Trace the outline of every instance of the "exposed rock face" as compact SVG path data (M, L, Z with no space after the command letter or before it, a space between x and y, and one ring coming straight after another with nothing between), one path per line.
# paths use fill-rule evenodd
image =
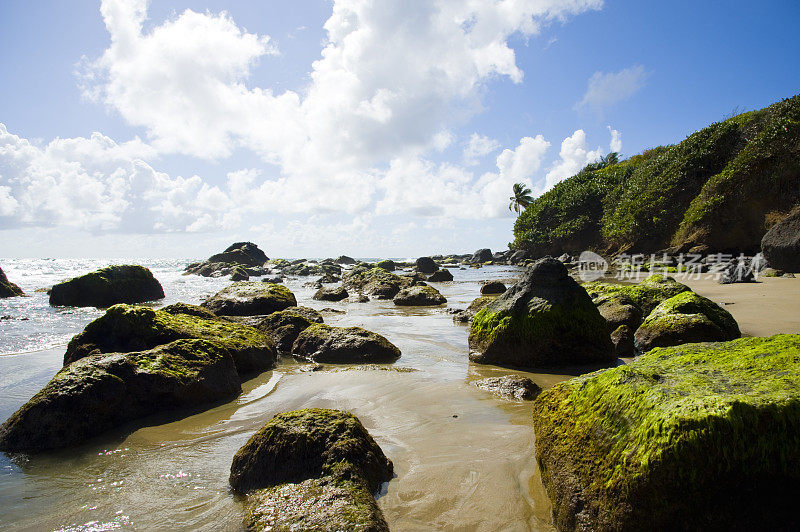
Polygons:
M149 269L136 265L117 265L107 267L53 286L50 292L50 304L54 306L98 307L103 308L119 303L136 303L156 300L164 298L164 293L160 284L153 276Z
M533 419L536 436L536 452L546 489L552 502L555 525L560 530L640 530L645 522L650 530L700 530L795 529L800 523L796 509L800 488L800 433L800 335L782 335L766 338L744 338L726 343L694 344L655 349L625 365L564 381L543 392L533 403Z
M518 283L481 310L472 321L469 339L470 358L473 362L530 368L573 364L606 363L615 360L605 321L584 289L570 277L564 265L557 260L547 257L536 262Z
M186 267L185 273L201 275L206 277L227 275L232 274L240 278L243 272L248 275L263 275L268 272L262 268L269 259L256 245L250 242L237 242L228 247L224 252L213 255L205 261L191 264ZM243 267L241 271L237 270L237 266ZM234 280L243 280L245 279L233 279Z
M453 321L464 323L471 321L477 313L479 311L497 298L494 296L481 296L472 301L468 307L464 310L454 312Z
M356 417L346 412L322 409L309 409L278 414L259 431L234 455L230 479L231 486L239 492L249 492L248 511L245 526L251 530L312 530L329 531L352 530L385 532L389 530L373 496L383 482L388 482L393 476L393 465Z
M343 255L334 260L335 265L336 264L345 265L351 265L356 264L356 260L348 256Z
M440 269L435 272L428 277L427 281L432 282L444 282L453 281L453 275L449 270L445 269Z
M287 288L281 285L261 282L237 282L227 287L201 304L219 316L226 315L242 316L263 315L298 305L294 294Z
M357 327L332 327L322 324L314 324L301 332L294 343L292 353L296 356L320 363L386 363L393 362L401 356L401 351L384 337L376 333Z
M415 284L415 280L405 277L399 276L378 267L370 268L362 266L356 266L351 271L346 273L343 278L343 285L346 289L367 294L377 299L392 299L401 289Z
M507 289L506 285L499 281L491 281L484 283L481 287L480 293L483 295L487 295L500 294L504 293Z
M249 275L247 270L240 266L236 266L230 276L231 281L249 281Z
M635 355L636 351L634 335L634 331L627 325L619 325L614 331L611 332L610 338L614 347L614 354L618 357L630 357Z
M623 325L627 326L631 331L635 331L642 322L643 316L642 310L629 295L621 292L614 292L608 293L594 292L593 302L597 307L600 313L606 321L609 333L614 331Z
M271 340L255 329L244 325L222 321L215 318L179 311L175 304L168 310L156 310L146 307L117 305L108 309L104 315L89 323L86 328L69 342L64 358L65 366L87 356L103 353L143 351L181 339L201 339L210 341L222 346L232 356L240 373L269 370L274 366L276 358L275 348Z
M509 257L509 261L513 264L518 264L524 261L533 258L529 252L522 250L517 250L512 253Z
M418 272L425 274L430 274L435 272L438 268L438 266L434 260L430 257L419 257L416 261L415 265Z
M785 218L770 229L763 237L761 243L761 249L770 267L792 273L800 273L800 207L797 207Z
M4 272L0 268L0 298L12 297L19 296L25 295L18 285L10 282L7 278Z
M446 298L437 290L430 286L418 285L403 289L392 299L396 306L434 306L446 303Z
M376 267L381 268L389 272L392 272L396 270L396 265L394 261L390 260L386 259L388 260L382 260L376 263Z
M634 303L640 307L644 316L648 315L658 304L682 292L690 291L689 287L678 282L674 278L658 274L650 276L638 284L614 284L595 282L586 283L583 285L587 292L596 300L599 295L608 294L623 294L629 297Z
M478 263L483 263L488 262L493 260L493 256L491 250L487 248L483 248L485 249L480 249L474 252L469 262Z
M334 302L341 301L348 298L349 294L345 288L340 286L335 288L320 288L312 297L313 299L323 301L332 301Z
M480 380L473 383L477 387L490 392L502 398L514 400L532 400L536 398L542 390L541 388L530 379L519 375L508 375L500 377L493 377Z
M148 351L104 354L89 356L65 367L36 395L24 405L0 427L0 450L7 452L32 452L74 445L128 421L176 409L191 408L232 397L241 392L240 379L231 354L219 344L202 340L178 340Z
M635 342L638 349L646 351L654 347L665 347L694 342L733 340L741 336L737 323L728 312L712 301L690 291L681 293L663 302L652 311L635 333Z

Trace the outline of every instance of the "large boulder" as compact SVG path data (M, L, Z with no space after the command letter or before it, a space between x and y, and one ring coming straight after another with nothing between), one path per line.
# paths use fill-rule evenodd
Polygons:
M518 264L531 259L532 257L530 253L526 251L522 250L518 250L511 253L508 259L512 264Z
M291 354L293 344L301 332L315 323L323 323L322 315L312 309L307 309L303 307L291 307L281 311L275 312L266 316L258 317L258 323L252 326L270 336L275 343L279 355L287 355ZM305 310L314 312L312 314Z
M369 268L362 266L356 266L351 271L346 273L343 278L343 286L350 291L361 292L372 296L376 299L391 299L403 288L414 285L416 281L407 277L401 277L378 267Z
M475 299L468 305L467 309L454 311L453 314L453 321L463 323L470 322L480 310L495 300L496 296L482 296Z
M770 267L792 273L800 273L800 207L797 207L785 218L770 229L761 240L762 253Z
M388 532L388 527L372 495L393 476L393 465L356 417L348 412L324 409L308 409L279 414L274 417L251 438L234 456L231 468L230 483L235 490L248 494L248 509L244 527L251 530L311 530L328 531L353 530L377 532Z
M597 282L590 282L583 285L591 297L595 299L600 295L607 294L623 294L627 296L637 305L641 308L643 315L647 315L660 303L682 292L690 291L690 288L671 277L659 274L653 274L637 284L617 284Z
M225 288L205 301L202 305L218 315L246 316L251 315L263 315L278 311L298 304L294 295L287 287L278 284L259 282L236 282Z
M690 291L681 293L659 304L647 317L635 333L635 344L639 350L646 351L654 347L665 347L694 342L733 340L741 336L737 323L730 313L712 301Z
M333 288L320 288L312 297L313 299L323 301L330 301L337 302L348 298L349 294L345 288L341 286Z
M294 343L292 352L295 356L319 363L386 363L393 362L401 356L401 351L384 337L376 333L357 327L332 327L322 324L313 324L300 333Z
M383 269L389 272L392 272L396 270L396 265L394 261L387 259L386 260L382 260L376 263L376 267L382 268Z
M18 285L10 282L7 278L4 272L0 268L0 298L3 298L19 296L25 295Z
M477 313L472 322L469 336L470 360L479 363L531 368L573 364L608 363L615 360L605 321L584 289L570 277L565 266L557 260L547 257L536 262L525 274L520 281Z
M249 242L237 242L228 247L224 252L212 256L206 261L212 263L230 263L253 267L263 266L269 259L263 251L259 249L256 244Z
M225 251L211 256L205 261L189 264L184 271L188 274L195 274L207 277L217 277L225 275L232 275L242 281L242 274L253 275L263 275L268 273L263 267L269 259L258 246L250 242L237 242L228 247Z
M394 304L400 306L434 306L446 303L446 298L437 290L431 286L423 285L417 285L408 288L402 289L393 299Z
M480 293L483 295L495 295L504 293L507 289L506 285L500 281L488 281L481 285Z
M351 265L356 264L356 260L351 257L342 255L338 257L334 260L335 265L336 264L343 265Z
M561 530L654 530L795 530L800 524L796 508L800 490L800 335L780 335L767 338L744 338L724 343L694 344L654 349L631 363L562 382L543 392L533 403L533 420L536 438L536 457L552 504L555 526Z
M453 281L454 277L450 271L446 269L440 269L431 274L427 279L427 281L432 282L446 282Z
M105 308L120 303L138 303L156 300L164 298L164 293L161 285L155 278L149 269L138 265L113 265L72 279L55 285L51 288L49 300L50 305L57 306L93 307Z
M150 350L138 352L100 354L86 357L63 368L42 390L26 403L0 427L0 450L7 452L33 452L75 445L121 424L153 414L179 409L195 409L199 406L231 398L241 391L240 378L230 352L219 343L202 340L177 340Z
M64 364L68 365L87 356L102 353L143 351L181 339L204 339L219 345L229 352L241 373L271 369L277 360L273 342L261 332L245 325L218 320L212 316L193 315L190 308L184 311L172 305L160 311L147 307L120 304L109 308L104 315L91 322L69 342L64 358Z
M426 274L431 274L438 270L438 266L434 260L430 257L419 257L415 263L416 270L421 273Z
M493 260L493 256L491 250L487 248L483 248L478 250L474 252L469 262L476 263L483 263L488 262Z

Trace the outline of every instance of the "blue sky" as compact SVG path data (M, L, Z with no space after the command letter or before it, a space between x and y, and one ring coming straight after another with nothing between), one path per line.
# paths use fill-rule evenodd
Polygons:
M503 248L512 238L513 215L505 208L512 183L523 180L538 194L613 147L630 156L658 144L673 143L733 111L759 108L798 92L800 35L796 30L800 7L796 2L645 2L602 0L444 1L362 0L263 2L105 0L101 2L13 1L0 4L0 175L0 256L206 256L234 240L253 239L271 256L413 256L438 252L468 252L480 247Z

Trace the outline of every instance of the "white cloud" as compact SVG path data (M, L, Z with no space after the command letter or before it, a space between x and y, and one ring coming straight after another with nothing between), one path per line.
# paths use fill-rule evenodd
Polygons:
M495 151L501 147L500 143L496 140L489 137L473 133L470 137L469 141L463 151L463 159L465 164L470 166L478 164L479 159Z
M589 163L597 161L604 154L599 146L596 150L588 150L585 130L579 129L562 141L558 159L546 175L544 185L542 192L549 190L556 184L562 180L575 174Z
M606 127L611 135L611 138L609 146L611 152L615 152L620 153L622 149L621 133L615 129L612 129L610 125Z
M600 113L605 109L629 98L644 86L648 74L641 65L635 65L617 72L608 73L599 71L595 72L589 80L587 90L582 99L576 106L580 108L588 107Z

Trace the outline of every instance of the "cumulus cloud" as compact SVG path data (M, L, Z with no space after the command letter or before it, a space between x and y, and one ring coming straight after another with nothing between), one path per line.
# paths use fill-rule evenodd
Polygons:
M620 153L622 149L621 133L615 129L612 129L610 125L606 127L611 135L611 138L609 146L611 152L615 152Z
M549 189L562 180L575 174L589 163L597 161L604 154L600 147L590 151L587 142L585 130L579 129L562 141L558 159L547 173L545 178L543 192Z
M629 98L644 86L648 74L642 65L635 65L616 72L595 72L588 81L587 89L581 101L577 104L578 108L589 108L600 113L605 109Z
M478 164L479 159L495 151L501 147L500 143L496 140L486 136L473 133L463 151L463 159L465 164L470 166Z

